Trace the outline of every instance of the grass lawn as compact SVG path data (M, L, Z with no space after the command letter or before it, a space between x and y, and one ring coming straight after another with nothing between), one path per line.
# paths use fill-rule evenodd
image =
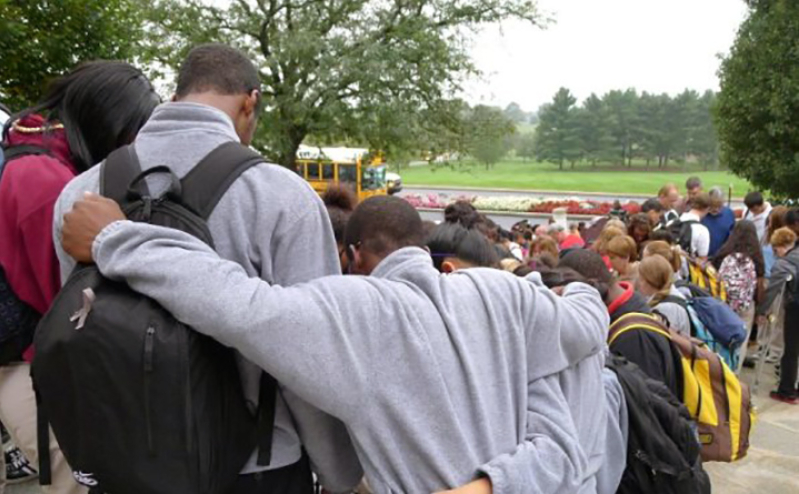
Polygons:
M679 171L647 171L641 164L628 171L614 170L603 170L602 165L595 171L586 165L579 166L573 171L569 170L559 171L556 166L548 163L541 163L517 161L506 161L498 164L487 172L484 166L476 165L459 170L422 166L403 169L401 174L404 185L411 187L415 185L545 190L616 193L625 194L648 194L655 195L661 186L667 183L675 183L682 193L687 178L695 175L702 178L706 189L716 185L721 186L726 193L728 185L733 184L733 197L743 197L751 188L747 181L725 171L703 172L701 167L694 169L689 166Z

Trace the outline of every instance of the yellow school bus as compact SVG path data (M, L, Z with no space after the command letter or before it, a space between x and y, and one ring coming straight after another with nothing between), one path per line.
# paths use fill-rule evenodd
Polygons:
M305 158L309 153L302 153L295 163L295 171L309 183L318 194L323 194L330 184L348 184L356 191L358 200L362 201L372 196L387 195L386 168L380 157L369 160L364 158L360 155L354 156L354 159L345 159L333 160L321 153L317 156L309 158Z

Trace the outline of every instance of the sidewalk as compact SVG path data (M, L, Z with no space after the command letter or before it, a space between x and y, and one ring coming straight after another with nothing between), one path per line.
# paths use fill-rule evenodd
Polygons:
M751 446L747 458L733 464L719 463L706 463L706 469L712 477L713 494L799 494L799 406L793 406L776 402L768 397L769 392L776 387L776 382L773 365L768 365L763 372L763 379L754 402L758 412L758 419L750 438ZM6 490L6 494L41 494L35 481L21 485L9 486ZM742 377L747 384L754 381L754 371L746 369Z

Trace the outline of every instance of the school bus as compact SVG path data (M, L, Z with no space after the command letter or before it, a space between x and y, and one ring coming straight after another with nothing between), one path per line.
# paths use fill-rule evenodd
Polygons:
M366 150L356 150L343 148L335 149L312 151L306 148L298 152L298 158L295 162L295 171L309 183L318 194L323 194L330 184L349 184L357 194L358 200L362 201L372 196L387 195L386 168L381 157L368 158Z

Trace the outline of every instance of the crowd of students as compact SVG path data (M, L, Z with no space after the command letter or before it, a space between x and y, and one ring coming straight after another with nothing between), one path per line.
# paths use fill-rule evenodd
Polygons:
M631 401L615 356L623 356L662 386L680 411L679 358L669 340L648 332L624 332L608 343L608 326L628 314L656 314L678 333L691 335L691 319L677 281L688 278L688 261L714 264L729 286L729 304L748 324L765 315L799 265L795 246L799 212L770 207L758 193L747 195L745 220L736 222L718 189L704 194L700 180L689 179L684 203L676 187L666 186L633 217L605 218L594 224L520 225L505 231L464 201L448 206L442 224L424 222L408 203L396 197L376 197L358 204L348 189L331 189L321 200L302 179L286 169L262 161L243 172L221 196L206 221L213 249L187 232L127 220L118 203L98 195L109 174L120 173L105 158L129 152L143 172L147 198L167 197L214 150L229 143L251 144L262 104L258 71L242 52L214 43L193 48L180 68L174 99L163 104L140 70L121 62L87 62L53 83L40 104L11 116L3 132L6 155L0 182L0 295L28 307L37 318L47 313L78 263L94 263L105 277L126 282L136 291L154 299L181 322L239 352L237 364L246 405L256 415L267 395L275 403L268 455L256 449L223 494L312 493L315 480L329 491L491 493L631 493L643 487L630 468ZM0 418L19 452L8 458L23 479L46 455L52 474L45 493L106 493L89 472L73 472L57 441L67 437L56 430L43 451L30 363L35 357L31 331L14 331L16 351L0 364ZM771 396L795 405L799 337L794 330L799 312L792 298L786 303L780 388ZM706 478L697 457L686 458L700 485ZM122 477L136 462L120 460L115 467ZM170 478L158 492L170 493ZM689 437L697 452L700 440Z

